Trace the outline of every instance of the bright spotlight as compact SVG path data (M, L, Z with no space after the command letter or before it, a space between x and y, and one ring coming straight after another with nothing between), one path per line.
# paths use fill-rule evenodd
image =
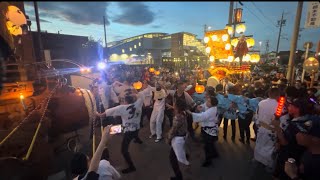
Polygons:
M106 64L103 62L99 62L97 66L98 66L98 69L102 70L106 68Z

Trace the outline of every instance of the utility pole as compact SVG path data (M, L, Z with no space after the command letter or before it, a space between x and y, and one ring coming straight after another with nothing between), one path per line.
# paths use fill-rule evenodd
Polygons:
M288 65L288 69L286 79L288 79L291 84L293 83L293 76L294 60L297 43L297 41L299 33L299 29L300 25L301 17L303 6L303 1L298 1L296 16L295 20L294 31L292 37L290 51L290 53Z
M265 51L267 62L269 59L269 53L268 55L269 51L269 40L266 40L266 53Z
M43 61L43 47L42 43L41 34L40 22L39 18L38 5L36 1L34 1L34 5L35 13L37 28L38 38L39 49L38 58L39 61Z
M207 32L207 25L205 23L204 28L204 35L205 37L205 33Z
M105 54L104 52L105 56L105 57L108 63L108 49L107 44L106 29L106 25L105 16L103 16L104 30L105 45Z
M228 24L232 24L233 20L232 22L233 18L233 13L234 5L234 1L230 1L229 12Z
M105 45L106 49L107 47L107 42L106 31L106 27L105 16L103 16L104 27L104 31Z
M277 42L277 46L276 50L277 56L279 52L278 53L279 48L280 38L281 36L282 26L284 26L286 22L286 19L282 19L284 18L284 12L283 10L281 20L278 20L278 26L280 29L279 28L279 33Z

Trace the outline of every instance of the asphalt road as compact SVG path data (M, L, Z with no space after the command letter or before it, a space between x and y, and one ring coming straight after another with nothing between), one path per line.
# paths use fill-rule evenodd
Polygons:
M228 133L227 141L222 138L223 134L222 128L220 128L219 139L216 145L220 157L214 160L212 166L205 168L200 166L204 158L203 145L199 142L194 142L188 139L186 145L187 151L190 155L190 160L191 166L188 168L181 164L180 166L185 180L258 180L271 180L271 175L267 173L261 165L252 162L254 143L252 140L250 145L243 144L238 141L239 137L239 130L237 125L237 136L235 142L231 141L230 133ZM129 151L137 169L137 171L129 174L122 175L122 180L166 180L174 175L169 162L169 154L170 146L163 141L155 144L154 139L149 139L148 137L150 133L148 122L145 120L145 126L140 131L140 136L144 143L142 144L130 143ZM127 166L120 152L123 134L118 134L118 135L114 135L109 144L110 158L111 163L119 172ZM88 143L83 147L83 151L91 154L92 145L89 140ZM166 125L165 130L165 135L169 129ZM228 132L232 132L229 124ZM65 160L64 164L69 164ZM199 134L199 128L196 133ZM70 158L65 158L66 160Z
M272 179L270 174L266 172L264 168L259 164L252 161L253 156L254 142L251 141L250 145L244 144L238 141L239 137L239 129L237 124L237 135L234 143L231 139L231 127L229 121L228 134L227 140L222 139L223 133L222 125L220 128L219 135L219 139L216 146L220 156L213 161L213 166L205 168L201 166L204 156L203 145L199 142L195 142L191 140L187 139L186 146L187 151L190 155L190 160L191 166L188 168L181 164L180 166L185 180L268 180ZM129 149L132 158L137 169L137 171L127 174L122 174L122 180L167 180L174 175L169 162L169 153L170 147L164 140L157 143L154 142L154 139L149 139L150 132L148 122L145 120L144 127L140 130L139 137L143 140L143 144L138 144L131 142ZM108 146L110 153L110 162L120 173L122 169L127 167L126 163L121 154L121 145L123 134L118 134L113 136ZM83 148L82 146L81 151L91 155L92 145L92 141L88 140L88 130L87 129L80 131L80 139L85 142ZM73 153L67 152L62 154L62 156L56 158L58 165L67 168ZM50 177L49 180L65 180L67 170ZM166 126L165 125L164 134L166 134L170 127ZM99 141L100 132L97 128L97 141ZM200 129L197 129L196 134L199 135Z

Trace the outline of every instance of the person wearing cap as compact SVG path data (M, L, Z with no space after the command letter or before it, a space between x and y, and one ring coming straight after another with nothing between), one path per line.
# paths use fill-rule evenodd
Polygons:
M301 164L299 167L294 163L290 163L286 161L284 170L288 176L292 179L300 179L315 180L319 179L320 175L319 167L320 165L320 120L319 116L313 116L306 121L301 127L302 127L296 135L296 140L298 144L307 148L302 157Z
M308 119L308 112L309 102L304 98L297 98L292 100L288 99L287 107L288 115L289 119L286 120L287 126L283 128L281 125L279 120L273 119L272 124L276 133L278 141L280 146L277 153L278 157L276 163L276 167L273 176L282 179L290 179L284 171L284 165L288 158L294 158L299 166L300 162L300 159L302 155L306 148L298 144L295 137L303 125Z
M241 35L239 39L239 43L238 41L236 48L235 49L236 53L235 51L235 55L234 59L235 58L239 57L240 61L238 62L240 62L240 66L241 66L243 57L244 56L248 53L248 49L247 42L245 40L245 36L243 35Z

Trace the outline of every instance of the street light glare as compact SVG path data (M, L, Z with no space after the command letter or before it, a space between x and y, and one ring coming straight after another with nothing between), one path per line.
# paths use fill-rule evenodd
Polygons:
M103 62L99 62L97 66L98 68L98 69L102 70L106 68L106 64Z

